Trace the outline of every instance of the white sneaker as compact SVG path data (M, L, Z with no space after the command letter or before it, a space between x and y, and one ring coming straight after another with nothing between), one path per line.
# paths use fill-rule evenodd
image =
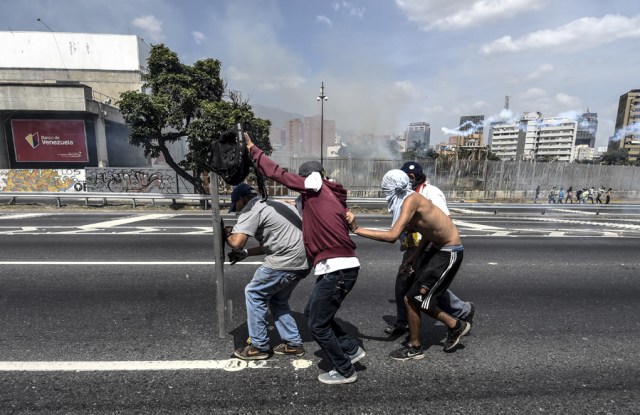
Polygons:
M323 383L328 384L341 384L352 383L357 380L357 372L354 372L350 377L345 377L335 370L331 370L330 372L323 373L318 376L318 380Z
M366 352L363 348L359 346L357 350L354 354L347 354L350 359L352 364L354 364L366 356Z

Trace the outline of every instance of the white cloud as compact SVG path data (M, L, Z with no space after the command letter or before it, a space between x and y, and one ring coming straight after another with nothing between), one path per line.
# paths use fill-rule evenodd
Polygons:
M140 17L136 18L131 22L134 26L139 28L145 31L152 41L158 42L164 39L165 37L162 33L162 21L158 20L155 16L151 15L147 15Z
M565 107L571 108L575 108L581 106L581 102L579 98L565 94L566 93L560 93L556 94L555 99L557 102Z
M364 18L364 14L366 10L364 7L353 5L355 4L345 1L335 2L333 4L334 11L338 11L344 9L348 14L352 16L359 17L360 19Z
M539 66L533 71L527 75L527 79L532 80L534 80L539 79L543 77L554 70L554 66L550 64L543 64Z
M333 25L332 21L327 17L323 15L316 15L316 22L319 23L323 23L329 26L330 27L334 26Z
M191 33L194 39L197 44L201 44L203 41L207 39L207 38L202 32L196 31L192 31Z
M406 14L408 19L417 23L425 30L439 30L444 31L462 29L509 18L521 13L539 9L545 6L548 0L476 0L472 2L468 0L433 0L429 1L419 0L396 0L396 5Z
M516 39L509 36L505 36L481 47L480 52L486 55L501 52L517 52L534 49L545 49L566 46L565 50L574 50L590 48L625 38L640 38L640 15L632 17L617 15L606 15L602 18L585 17L573 21L556 29L543 30L531 33Z
M547 95L546 91L540 88L529 88L522 96L523 99L537 99L546 97Z

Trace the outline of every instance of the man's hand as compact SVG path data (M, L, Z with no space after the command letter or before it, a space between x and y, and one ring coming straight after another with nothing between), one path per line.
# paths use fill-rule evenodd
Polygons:
M241 261L248 257L248 253L247 249L245 249L235 250L235 249L228 253L229 262L230 260L231 264L232 265L233 265L239 261Z
M349 226L349 228L353 233L358 227L355 216L351 211L347 211L346 215L346 219Z
M246 132L244 132L243 135L247 149L250 150L251 148L254 144L251 139L250 135Z

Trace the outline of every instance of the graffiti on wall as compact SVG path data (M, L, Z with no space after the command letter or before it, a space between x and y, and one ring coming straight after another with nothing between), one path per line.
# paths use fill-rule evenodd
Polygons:
M182 184L178 189L175 170L170 169L157 169L151 168L147 169L143 168L138 169L122 168L86 168L86 181L87 191L92 192L117 192L140 193L176 193L188 191Z
M85 190L85 173L84 169L4 169L0 171L0 191L5 192L76 192Z

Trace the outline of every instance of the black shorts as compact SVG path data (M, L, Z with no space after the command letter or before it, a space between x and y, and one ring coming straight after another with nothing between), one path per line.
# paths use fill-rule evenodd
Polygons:
M438 298L442 293L448 289L462 263L464 250L462 245L457 245L438 248L433 247L426 250L420 259L421 263L419 268L416 272L416 279L406 295L409 300L417 303L423 310L432 310L436 307ZM425 288L429 291L425 294L420 294L421 288Z

